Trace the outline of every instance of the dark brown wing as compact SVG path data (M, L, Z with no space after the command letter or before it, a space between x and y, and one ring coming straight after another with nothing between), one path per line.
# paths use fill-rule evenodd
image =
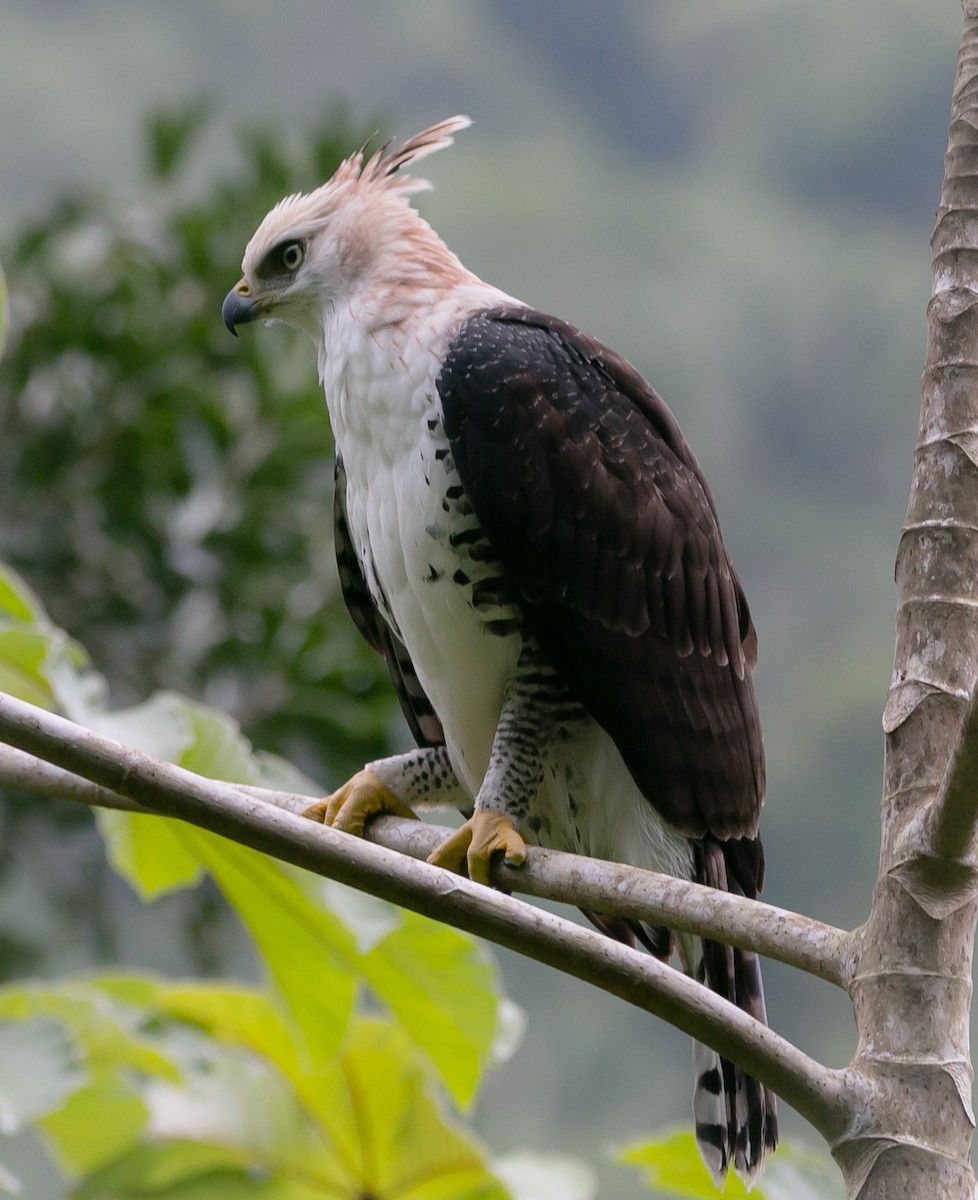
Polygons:
M345 503L346 491L346 477L341 458L336 457L334 485L334 530L335 552L342 593L348 610L358 630L365 639L386 661L403 714L418 745L432 747L444 744L444 735L441 724L417 677L409 654L395 631L391 629L371 597L361 563L350 535Z
M722 542L712 498L700 469L667 406L628 363L565 322L516 307L483 312L468 318L449 347L438 384L455 465L483 529L525 606L528 623L575 694L613 738L640 789L667 821L692 836L751 835L755 830L765 782L761 732L750 675L756 656L756 639L745 599Z

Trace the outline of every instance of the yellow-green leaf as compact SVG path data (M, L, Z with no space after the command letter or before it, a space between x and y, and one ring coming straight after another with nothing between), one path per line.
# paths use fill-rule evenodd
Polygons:
M124 878L143 901L150 902L168 893L197 884L203 873L201 864L185 847L177 822L159 816L102 809L96 811L97 826L106 844L106 851L111 865Z
M311 1069L330 1059L344 1034L353 1006L356 984L356 954L353 936L334 915L313 902L286 866L257 852L190 826L182 826L178 836L194 858L205 866L254 939L287 1012L294 1021Z
M124 1005L113 1003L84 979L67 983L40 983L0 987L0 1020L25 1021L35 1017L45 1017L58 1021L75 1041L83 1063L88 1069L128 1067L145 1075L178 1078L178 1068L140 1028L141 1013Z
M38 1118L60 1106L68 1095L82 1084L85 1075L79 1070L73 1048L63 1029L52 1020L32 1018L22 1022L0 1024L0 1134L11 1135L20 1131Z
M711 1176L698 1151L693 1133L685 1129L674 1129L653 1139L634 1144L617 1151L616 1158L623 1164L639 1168L646 1187L665 1195L679 1197L683 1200L715 1200L722 1196L724 1200L767 1200L763 1187L756 1187L749 1193L741 1180L730 1170L722 1193L715 1187Z
M4 622L0 627L0 689L26 702L48 709L54 705L52 691L44 670L48 657L49 637L31 628L12 626L3 627Z
M729 1171L723 1191L718 1191L700 1157L692 1131L681 1129L668 1131L657 1137L619 1149L615 1155L617 1161L639 1169L648 1188L664 1195L690 1200L746 1200L825 1200L842 1199L841 1176L825 1155L817 1154L802 1144L783 1141L769 1160L759 1182L749 1191L738 1177Z
M436 1069L454 1100L465 1109L473 1100L494 1043L497 1024L498 996L496 971L484 951L473 938L408 911L399 926L378 941L361 959L365 979Z
M21 577L6 564L0 563L0 615L23 623L34 624L47 619L40 600Z
M171 694L170 702L178 706L189 726L191 736L177 760L179 765L200 775L229 782L253 784L258 781L259 769L253 758L250 744L243 736L237 723L225 714Z
M111 997L148 1010L152 1017L168 1016L197 1026L222 1043L247 1049L266 1059L293 1083L308 1073L281 1012L267 991L250 985L222 982L207 983L194 980L171 982L144 975L118 974L99 975L91 983Z
M481 1148L443 1113L428 1091L424 1074L402 1029L376 1019L362 1019L353 1027L332 1074L332 1087L324 1086L324 1099L332 1114L330 1133L338 1159L346 1165L349 1191L338 1194L349 1200L368 1195L385 1200L508 1200L508 1192L491 1172Z
M145 1126L147 1110L135 1088L115 1071L103 1068L95 1072L89 1082L73 1093L63 1106L40 1121L39 1127L63 1171L68 1175L76 1176L89 1171L112 1159L135 1143Z
M334 1195L343 1182L343 1172L322 1129L301 1106L286 1081L269 1066L254 1057L225 1048L209 1055L206 1070L191 1073L183 1084L152 1082L145 1093L149 1112L147 1135L151 1141L217 1146L233 1153L241 1166L317 1185L321 1195Z
M72 1191L72 1200L324 1200L324 1192L302 1181L284 1176L269 1176L252 1170L245 1154L225 1146L183 1141L139 1144L81 1181Z

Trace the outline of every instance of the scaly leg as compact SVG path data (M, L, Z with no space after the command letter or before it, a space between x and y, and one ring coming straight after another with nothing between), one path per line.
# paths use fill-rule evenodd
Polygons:
M430 856L428 861L459 872L466 864L470 879L488 884L492 857L501 852L511 866L524 862L527 848L517 826L526 818L542 786L548 746L555 737L566 736L568 729L581 719L582 708L570 698L551 668L541 662L539 648L529 638L524 644L515 674L508 687L493 742L489 765L475 801L474 815Z
M301 815L362 838L367 819L383 813L417 819L412 807L435 804L468 807L472 800L458 782L443 746L432 749L423 749L369 763L339 789L305 808Z
M412 819L418 819L413 810L398 799L381 781L373 770L367 765L336 791L306 807L301 815L355 836L363 837L366 823L370 817L384 813Z
M541 787L548 744L555 737L566 736L583 714L580 705L570 699L551 668L542 664L536 644L527 639L508 689L495 733L489 764L475 800L474 814L430 855L428 861L459 873L466 867L471 880L488 884L492 857L501 852L509 864L517 865L525 860L526 846L519 829ZM449 804L464 810L473 802L457 778L445 747L423 749L370 763L338 791L308 807L303 814L360 837L370 816L382 813L413 816L414 805Z

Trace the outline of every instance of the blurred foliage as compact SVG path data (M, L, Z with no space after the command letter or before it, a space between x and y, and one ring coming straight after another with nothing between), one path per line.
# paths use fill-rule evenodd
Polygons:
M267 208L286 192L316 186L364 136L338 109L292 139L275 129L249 128L238 133L236 166L217 179L207 156L213 122L207 104L150 117L145 132L146 179L139 195L124 204L108 196L66 197L15 236L5 249L10 311L0 382L0 556L23 573L63 625L92 652L117 703L133 704L160 687L193 695L230 713L257 743L298 763L322 785L334 785L389 747L391 730L400 728L386 672L352 626L338 592L332 546L332 456L328 421L311 350L280 330L234 341L219 320L222 296L238 277L242 249ZM142 942L138 906L108 878L89 814L63 803L40 807L7 792L0 814L0 979L55 962L77 965L116 958L127 938ZM215 971L246 950L227 927L213 887L208 885L153 915L153 943L190 970Z
M13 315L0 389L0 555L22 572L107 672L114 695L129 703L162 685L200 697L234 714L256 741L297 761L325 782L336 782L385 749L393 709L380 665L359 640L338 597L332 558L330 434L311 349L287 334L232 340L219 319L221 299L238 276L242 249L267 208L285 193L318 185L365 135L336 111L301 137L301 151L277 131L252 129L239 134L239 163L231 178L203 182L192 196L186 183L205 149L210 118L205 104L150 118L146 131L147 180L141 195L124 206L100 196L65 200L16 237L5 253Z
M503 1200L510 1194L491 1174L484 1155L432 1090L434 1086L457 1113L470 1108L485 1069L501 1049L516 1049L511 1008L500 998L495 968L472 937L334 885L179 821L120 811L103 811L100 821L114 868L146 899L196 885L208 874L250 936L264 967L265 986L161 982L157 977L126 974L9 985L0 991L0 1126L7 1134L35 1126L78 1198L210 1196L313 1197ZM311 792L311 784L285 762L252 751L231 718L171 693L157 694L129 711L108 709L105 682L91 667L83 650L49 620L37 599L12 571L0 566L0 680L8 691L202 775ZM363 993L386 1017L363 1015Z
M487 1068L510 1057L519 1047L523 1018L501 994L495 966L474 938L317 877L182 822L127 811L99 810L99 822L114 869L147 901L211 879L254 943L263 968L264 986L221 981L178 980L122 971L0 986L0 1133L36 1132L74 1200L168 1200L253 1197L257 1200L304 1200L326 1195L345 1200L594 1200L594 1176L582 1164L528 1150L493 1163L459 1120L470 1112ZM92 729L208 777L310 793L314 787L294 767L266 753L254 753L230 717L173 693L158 693L131 709L109 709L105 680L93 670L84 651L49 619L37 598L16 574L0 563L0 684L13 695L61 712ZM689 1133L669 1133L618 1152L619 1162L637 1167L659 1193L704 1200L717 1194ZM773 1200L830 1195L823 1163L780 1152L756 1195ZM0 1191L17 1195L18 1181L0 1164ZM747 1195L738 1179L730 1179L727 1195Z
M619 1148L614 1154L619 1163L639 1170L647 1187L657 1195L685 1200L713 1200L719 1194L707 1169L697 1151L694 1134L684 1129L660 1131L654 1138ZM842 1200L843 1187L838 1174L823 1155L818 1155L797 1143L782 1139L777 1151L765 1168L759 1182L748 1188L740 1178L732 1175L727 1178L721 1193L728 1200Z

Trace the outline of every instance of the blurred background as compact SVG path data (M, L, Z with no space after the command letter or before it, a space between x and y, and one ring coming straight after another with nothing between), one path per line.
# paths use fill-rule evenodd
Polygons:
M369 135L402 136L458 111L476 124L423 170L437 185L418 205L466 264L512 294L581 325L629 357L670 402L704 467L760 633L758 686L769 764L766 900L850 927L865 916L877 863L882 708L893 654L893 561L908 492L929 291L929 237L939 191L961 10L952 0L825 0L817 6L774 0L492 0L338 3L322 0L176 0L152 7L109 0L4 0L0 13L0 256L8 275L13 331L0 376L0 557L21 571L58 621L85 645L122 705L169 686L229 710L256 744L285 754L326 786L405 739L385 680L337 601L330 537L331 449L311 345L278 328L229 339L218 314L250 232L280 194L314 185ZM687 1116L690 1050L684 1037L574 982L505 955L506 987L530 1016L523 1053L487 1084L475 1125L494 1149L552 1148L598 1162L603 1148ZM88 815L7 796L0 828L0 978L62 973L106 961L173 972L249 972L254 964L207 889L144 909L106 869ZM766 968L771 1024L812 1054L841 1065L854 1047L848 1003L825 985ZM602 1197L638 1196L636 1180L603 1168Z

